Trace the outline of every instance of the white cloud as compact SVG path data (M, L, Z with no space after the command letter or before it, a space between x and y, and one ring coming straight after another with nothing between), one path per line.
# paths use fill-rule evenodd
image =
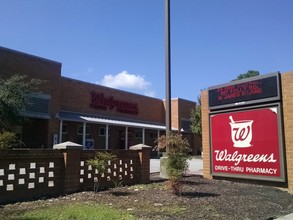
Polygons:
M116 75L109 74L104 76L100 84L106 86L114 88L118 88L135 89L147 89L150 85L151 87L151 83L145 80L144 77L143 77L139 75L130 74L126 71L122 71L124 72L121 72Z
M148 82L143 76L131 74L126 71L123 71L115 75L109 74L105 75L101 81L97 83L105 86L114 88L119 89L124 89L132 92L136 92L141 91L142 94L153 97L155 96L155 92L151 90L151 82Z

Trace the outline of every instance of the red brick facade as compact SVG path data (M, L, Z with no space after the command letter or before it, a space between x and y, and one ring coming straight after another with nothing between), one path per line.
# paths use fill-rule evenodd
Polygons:
M108 149L127 149L129 146L142 143L144 138L144 144L153 146L157 135L164 133L165 113L165 108L163 100L123 91L64 77L61 76L61 63L0 47L0 72L1 76L7 77L15 74L26 75L30 78L35 78L45 80L40 87L40 91L45 94L50 96L49 113L45 116L48 118L31 117L29 122L22 127L22 138L27 147L40 148L38 147L51 148L56 141L69 141L84 144L84 135L80 131L84 129L85 120L80 120L68 118L61 118L62 112L73 114L75 117L84 115L92 117L92 121L86 123L86 128L88 133L85 138L94 141L94 148L99 149L105 149L106 141L104 131L107 123L93 122L98 117L103 117L125 122L120 125L115 125L108 123L109 138L108 143ZM189 129L191 109L195 107L195 102L175 98L172 102L172 127L176 130L182 131L187 135L190 140L191 144L195 143L193 134ZM125 147L126 122L129 122L136 123L135 126L127 126L128 137L127 138L128 146ZM155 125L144 129L143 125L150 125ZM62 125L66 131L59 132Z
M289 191L293 193L293 72L288 72L283 74L282 73L281 84L282 82L283 110L283 115L284 119L283 121L284 125L285 147L286 163L287 167L287 171L288 185Z

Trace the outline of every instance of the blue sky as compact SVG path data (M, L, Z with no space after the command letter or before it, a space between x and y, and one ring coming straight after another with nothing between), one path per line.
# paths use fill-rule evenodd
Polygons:
M165 63L164 0L66 0L0 0L0 46L9 48L57 61L62 63L62 75L68 77L109 86L120 89L163 99L165 98ZM293 12L293 1L287 0L170 0L171 8L171 96L196 101L201 89L215 85L228 82L249 70L257 70L262 74L278 71L283 72L293 70Z

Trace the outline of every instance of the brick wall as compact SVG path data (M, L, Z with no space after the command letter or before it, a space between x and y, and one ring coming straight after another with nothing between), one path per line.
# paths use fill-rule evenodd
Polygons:
M56 196L63 192L63 173L64 167L63 156L60 152L51 150L1 150L0 153L0 203L15 201L34 199L37 197L52 196Z
M171 127L173 128L177 128L178 130L180 125L179 120L180 120L179 117L179 99L175 98L177 99L172 99L171 102Z
M201 100L202 120L202 138L203 158L203 173L204 177L210 179L212 178L210 170L210 153L209 132L209 116L208 97L208 91L206 90L201 93Z
M50 113L51 119L48 124L48 131L47 135L48 145L44 147L52 146L52 142L53 134L56 133L59 124L57 119L54 118L56 114L60 111L60 97L61 75L61 68L62 64L58 62L46 59L28 54L12 50L6 48L0 47L0 71L1 77L10 77L16 74L21 75L26 75L30 79L34 78L43 80L43 83L39 86L38 91L51 95L52 97L50 104Z
M286 72L288 73L281 74L282 92L283 103L283 114L284 120L283 119L285 135L285 151L287 164L287 169L288 187L289 191L293 193L293 72Z
M288 190L293 193L293 72L288 72L280 75L281 77L281 82L283 113L283 118L284 136L285 142L286 168L285 172L288 180ZM203 155L203 167L204 169L203 174L205 178L212 178L210 171L211 170L210 163L210 158L209 125L209 119L208 96L208 92L204 90L201 94L202 108L202 133Z
M186 100L179 98L175 98L171 100L171 116L172 114L171 121L171 126L179 130L182 128L182 119L189 120L190 120L190 117L191 109L196 107L196 103L192 101ZM165 106L165 101L164 104Z
M61 68L62 64L58 62L46 59L39 57L16 51L11 50L6 48L0 47L0 74L8 77L16 74L23 75L27 75L29 79L34 78L40 79L44 81L38 89L44 93L52 95L52 100L50 104L50 110L53 114L59 112L60 94L61 72Z
M43 197L49 197L86 190L93 190L94 182L94 177L98 175L100 182L100 187L113 187L118 184L129 185L141 183L148 183L150 179L150 158L151 148L142 148L142 150L116 150L111 152L117 156L117 160L111 162L107 170L103 175L99 174L90 166L85 162L89 159L94 157L96 151L91 151L75 149L53 150L0 150L0 204L11 202L16 202L26 200L37 199Z
M95 84L88 83L84 82L63 77L62 80L62 94L61 101L60 105L62 110L70 111L75 112L81 112L91 114L106 115L104 114L110 115L114 117L118 117L127 119L141 120L153 122L164 123L165 119L165 113L164 106L162 100L158 99L127 92L106 87ZM138 107L138 114L127 114L119 112L114 108L105 110L90 108L91 98L91 92L93 91L99 93L104 93L104 96L108 98L112 95L115 100L137 103Z

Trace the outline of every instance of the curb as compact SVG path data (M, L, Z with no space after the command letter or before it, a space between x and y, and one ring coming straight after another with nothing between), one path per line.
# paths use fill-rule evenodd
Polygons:
M293 213L289 214L285 216L279 217L281 218L276 218L276 220L292 220L293 218Z

